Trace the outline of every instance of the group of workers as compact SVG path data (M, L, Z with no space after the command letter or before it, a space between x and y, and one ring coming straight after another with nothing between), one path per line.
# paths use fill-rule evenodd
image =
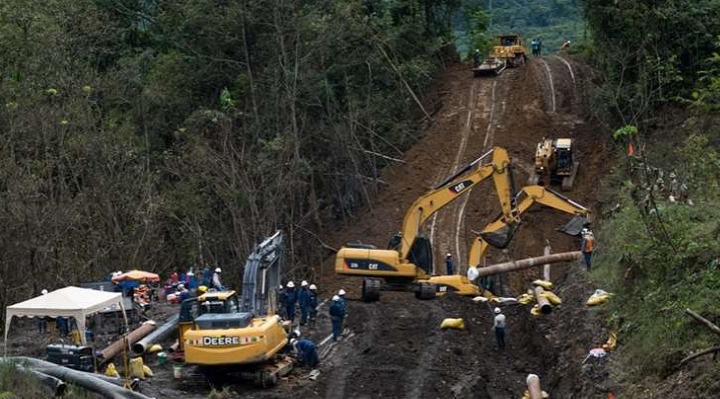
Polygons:
M542 39L538 37L534 38L531 42L531 51L533 56L536 57L541 57L542 55Z
M318 299L317 286L304 280L297 291L293 281L289 281L285 286L279 285L278 290L278 311L280 316L294 324L298 306L300 311L300 326L307 326L313 330L316 326L316 320L318 312ZM301 339L300 329L294 329L289 334L289 345L301 366L314 367L319 363L316 346L310 339ZM328 311L332 326L332 339L335 343L342 334L343 323L347 313L347 304L346 293L344 289L340 289L337 294L332 297L332 302Z

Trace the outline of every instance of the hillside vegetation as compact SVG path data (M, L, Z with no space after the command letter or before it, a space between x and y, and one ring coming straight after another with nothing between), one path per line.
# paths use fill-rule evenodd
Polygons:
M618 165L607 182L606 219L603 223L595 280L617 294L611 322L620 328L625 354L616 369L617 378L626 385L625 394L631 397L712 397L720 370L716 367L680 365L680 360L694 351L714 346L718 336L683 312L688 307L715 323L720 322L720 313L717 309L720 257L720 226L718 222L720 179L720 160L718 156L717 99L720 92L717 50L718 46L720 2L712 1L683 1L671 2L586 0L583 9L592 40L585 54L595 66L600 89L595 100L597 115L606 122L618 145ZM666 382L646 392L648 385L666 378ZM678 373L697 370L688 376ZM702 365L708 357L697 360ZM677 176L674 183L670 173Z
M161 272L176 268L215 266L227 267L229 284L236 285L242 261L254 243L280 226L286 229L291 240L289 273L306 273L298 267L320 261L322 254L314 235L342 221L370 196L377 185L378 170L417 139L416 126L431 113L418 100L443 63L450 36L451 1L393 1L219 2L211 0L144 1L128 0L19 0L0 3L0 214L3 248L0 258L0 308L46 289L98 278L115 269L142 268Z

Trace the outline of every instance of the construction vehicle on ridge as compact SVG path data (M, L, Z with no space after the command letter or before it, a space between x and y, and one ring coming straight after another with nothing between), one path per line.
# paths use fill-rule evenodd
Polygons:
M508 153L504 148L495 147L447 178L441 183L415 201L407 211L403 221L403 228L391 243L390 249L382 249L366 244L348 244L339 250L336 256L335 267L336 274L364 277L362 288L362 299L369 302L379 300L380 290L403 291L414 292L418 299L430 299L448 292L454 292L460 295L479 295L479 288L468 280L466 276L457 275L443 276L431 276L433 268L432 246L429 238L422 235L422 226L433 214L465 193L473 187L488 178L493 177L503 214L510 215L515 207L512 201L513 184ZM491 154L493 159L488 163L483 163Z
M579 167L579 162L573 154L573 148L574 140L570 138L560 138L554 139L545 137L537 144L534 160L534 173L530 176L529 183L545 185L560 184L564 192L572 189Z
M240 378L253 380L257 386L274 386L279 378L292 370L292 360L281 352L288 342L287 333L288 327L275 312L277 288L280 282L280 271L283 248L283 234L278 230L274 235L266 239L256 247L247 260L244 273L242 299L234 290L220 291L209 291L197 297L185 300L181 305L178 337L179 349L185 364L200 366L203 372L239 373Z
M493 47L487 59L477 67L473 68L473 72L475 77L490 75L498 75L507 67L513 68L518 67L524 64L527 58L527 52L523 42L520 36L515 33L510 35L501 35L497 37L497 43Z

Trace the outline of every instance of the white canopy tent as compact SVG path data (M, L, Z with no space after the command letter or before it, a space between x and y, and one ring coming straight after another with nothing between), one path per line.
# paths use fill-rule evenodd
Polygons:
M70 286L6 307L6 318L4 338L6 351L8 334L13 317L74 317L76 321L82 342L85 343L85 329L86 317L110 307L117 306L124 313L124 308L122 294Z

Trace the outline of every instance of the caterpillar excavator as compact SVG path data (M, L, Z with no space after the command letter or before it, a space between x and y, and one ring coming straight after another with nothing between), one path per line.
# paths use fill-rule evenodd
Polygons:
M214 375L228 373L239 374L239 378L252 380L258 386L264 387L276 385L278 378L292 371L292 360L283 354L282 350L288 342L287 333L288 327L276 313L277 293L275 289L280 283L281 264L283 249L283 235L280 230L257 245L246 261L241 296L235 290L219 291L209 291L195 298L186 299L181 305L178 338L180 352L185 364L198 366L203 373Z
M381 290L414 292L418 299L430 299L448 292L475 296L479 294L478 286L469 281L466 276L457 275L443 276L432 276L433 265L432 246L429 238L422 235L422 226L433 214L462 195L481 182L492 176L503 213L511 218L515 208L513 202L513 186L510 159L506 149L499 147L495 147L447 178L433 189L416 200L407 211L403 221L403 228L391 241L388 249L382 249L366 244L348 244L339 250L336 256L335 267L336 274L363 277L362 300L370 302L379 300Z
M537 144L534 162L534 172L530 177L529 184L543 184L548 186L552 184L561 184L562 190L567 191L572 189L579 167L579 163L573 155L574 144L574 140L570 138L558 138L554 139L545 137Z
M502 214L495 220L489 224L481 231L471 247L469 255L468 268L479 267L490 246L497 248L506 248L512 238L519 227L521 222L520 217L524 214L536 203L564 212L574 215L573 219L558 231L574 236L578 235L586 224L591 213L588 209L567 197L548 188L536 185L523 187L514 197L515 208L512 214L517 216L511 219Z

